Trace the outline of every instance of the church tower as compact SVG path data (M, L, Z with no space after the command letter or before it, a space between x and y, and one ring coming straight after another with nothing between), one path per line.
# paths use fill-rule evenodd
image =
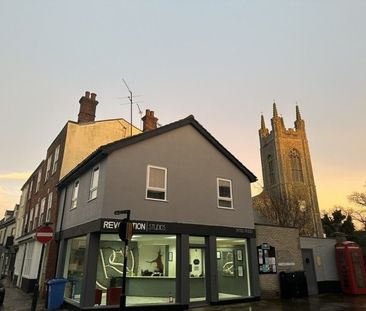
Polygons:
M305 234L311 236L323 237L323 233L317 197L312 168L307 138L305 128L305 123L301 116L298 105L296 108L296 120L294 123L295 127L286 129L284 123L283 118L278 115L276 104L273 102L273 116L271 120L272 131L269 131L266 127L263 115L261 115L261 126L259 130L261 161L264 186L264 191L281 198L285 202L289 202L288 198L296 193L299 208L305 210L309 213L309 219L306 224Z

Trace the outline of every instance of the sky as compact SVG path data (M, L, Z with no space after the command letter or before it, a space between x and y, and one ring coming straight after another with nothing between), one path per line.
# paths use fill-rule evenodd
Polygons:
M141 108L154 110L160 124L167 124L192 114L215 137L258 177L259 182L252 186L255 194L259 191L262 178L258 132L262 112L269 127L273 100L288 127L293 127L297 102L306 125L320 210L331 210L336 205L349 206L347 197L352 191L365 191L366 173L365 157L366 109L366 1L311 0L245 1L186 0L144 1L8 1L0 0L0 219L7 209L13 209L20 197L20 189L29 175L45 157L47 148L68 120L77 120L80 98L86 90L97 93L97 119L129 118L128 93L122 79L126 80ZM134 106L133 123L140 127L139 114Z

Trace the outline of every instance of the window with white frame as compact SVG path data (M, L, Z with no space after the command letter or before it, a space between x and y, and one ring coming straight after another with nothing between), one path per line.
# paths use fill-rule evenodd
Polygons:
M36 187L35 192L37 193L39 190L41 179L41 171L42 173L41 168L38 173Z
M29 184L27 184L22 191L20 202L20 205L23 206L24 206L25 203L27 198L28 198Z
M40 208L39 220L38 224L39 226L43 224L44 219L42 218L44 218L44 214L45 208L46 197L44 197L43 199L42 197Z
M95 167L92 172L91 182L90 183L89 200L95 199L97 196L97 192L99 177L99 167Z
M39 207L39 203L37 203L35 207L34 219L33 224L33 229L37 227L38 223L38 217Z
M47 205L46 218L46 222L50 222L51 218L51 212L52 202L53 192L50 192L48 195Z
M58 145L55 150L54 159L52 169L52 174L54 174L56 172L58 164L59 157L60 145Z
M24 258L23 276L30 277L31 273L32 259L34 260L33 251L35 242L29 242L31 243L27 243L26 252Z
M77 207L77 203L79 187L79 181L75 181L73 188L72 194L71 205L70 209L73 209Z
M28 231L29 226L28 225L28 214L27 212L25 216L24 227L24 233L27 233Z
M50 174L52 155L50 155L47 160L47 164L45 177L45 181L47 181L50 176Z
M233 208L232 195L232 184L231 180L219 178L217 178L217 195L218 207L221 208Z
M33 186L33 180L32 178L30 185L28 195L28 199L30 199L32 194Z
M167 169L165 168L149 165L148 164L147 171L147 177L146 198L149 199L166 201L167 199Z
M33 226L33 217L34 209L33 207L30 211L29 219L28 230L28 231L32 230Z

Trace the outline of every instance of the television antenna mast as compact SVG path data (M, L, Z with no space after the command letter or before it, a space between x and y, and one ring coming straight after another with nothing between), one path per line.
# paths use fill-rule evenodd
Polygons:
M133 102L133 94L126 82L125 79L122 79L130 95L129 94L128 98L130 102L130 136L132 136L132 118Z

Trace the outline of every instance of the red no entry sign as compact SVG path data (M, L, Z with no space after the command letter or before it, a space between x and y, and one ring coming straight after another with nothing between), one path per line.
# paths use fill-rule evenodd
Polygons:
M39 227L36 231L36 240L43 244L47 243L52 240L53 236L53 230L51 227L47 226L41 226L43 227Z

